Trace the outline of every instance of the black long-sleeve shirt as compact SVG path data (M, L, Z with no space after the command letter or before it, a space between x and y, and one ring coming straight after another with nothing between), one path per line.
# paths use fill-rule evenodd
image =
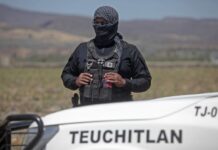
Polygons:
M122 52L120 64L118 72L126 81L126 82L125 86L120 88L113 86L112 96L114 101L117 101L119 98L119 101L131 100L131 92L141 92L145 91L150 88L151 82L151 76L144 59L140 52L139 51L136 46L133 45L126 42L123 42L123 50ZM87 51L87 43L81 43L75 50L70 57L65 67L64 68L61 76L65 87L74 90L78 89L78 87L75 82L80 73L84 72L86 63ZM81 93L81 88L80 91Z

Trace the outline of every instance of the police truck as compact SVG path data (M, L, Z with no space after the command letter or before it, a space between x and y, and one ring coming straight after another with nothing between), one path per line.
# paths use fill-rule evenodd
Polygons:
M218 150L218 93L206 93L202 94L187 95L167 97L155 99L127 102L121 102L105 104L100 104L73 108L56 112L43 117L33 114L21 114L8 116L4 122L2 122L0 129L0 150L7 150L19 148L22 150L104 150ZM19 144L13 143L13 136L18 136L23 141Z

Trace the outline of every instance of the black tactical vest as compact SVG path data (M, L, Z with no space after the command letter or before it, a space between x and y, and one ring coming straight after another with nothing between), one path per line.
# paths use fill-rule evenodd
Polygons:
M88 50L87 51L87 59L86 63L85 72L87 72L93 75L93 79L89 84L84 86L82 92L81 98L81 103L84 104L105 103L110 102L112 98L112 93L113 87L112 83L109 83L104 80L104 74L108 72L117 72L118 70L121 53L116 43L112 51L106 56L101 56L96 52L96 48L93 41L91 41L87 43Z

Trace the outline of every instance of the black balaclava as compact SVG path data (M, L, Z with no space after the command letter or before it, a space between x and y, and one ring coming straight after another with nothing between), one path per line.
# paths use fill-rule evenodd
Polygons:
M95 25L93 20L93 25L96 35L96 36L94 40L95 45L99 47L106 47L111 45L114 43L114 39L117 34L118 26L118 20L119 20L117 11L113 8L109 6L102 6L97 9L94 14L94 19L96 19L98 17L105 18L103 19L107 20L108 24L104 25L96 24Z

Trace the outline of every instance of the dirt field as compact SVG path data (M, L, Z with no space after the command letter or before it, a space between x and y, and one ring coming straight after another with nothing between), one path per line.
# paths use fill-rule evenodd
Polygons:
M47 69L43 68L0 68L0 113L0 120L4 119L8 114L19 113L35 113L43 115L63 109L71 107L71 103L70 99L73 94L73 92L63 87L60 77L62 68L51 68ZM152 81L152 85L149 91L141 93L133 94L135 99L138 100L149 99L167 96L186 94L202 93L207 92L214 92L218 91L218 67L153 67L149 67L153 78Z

